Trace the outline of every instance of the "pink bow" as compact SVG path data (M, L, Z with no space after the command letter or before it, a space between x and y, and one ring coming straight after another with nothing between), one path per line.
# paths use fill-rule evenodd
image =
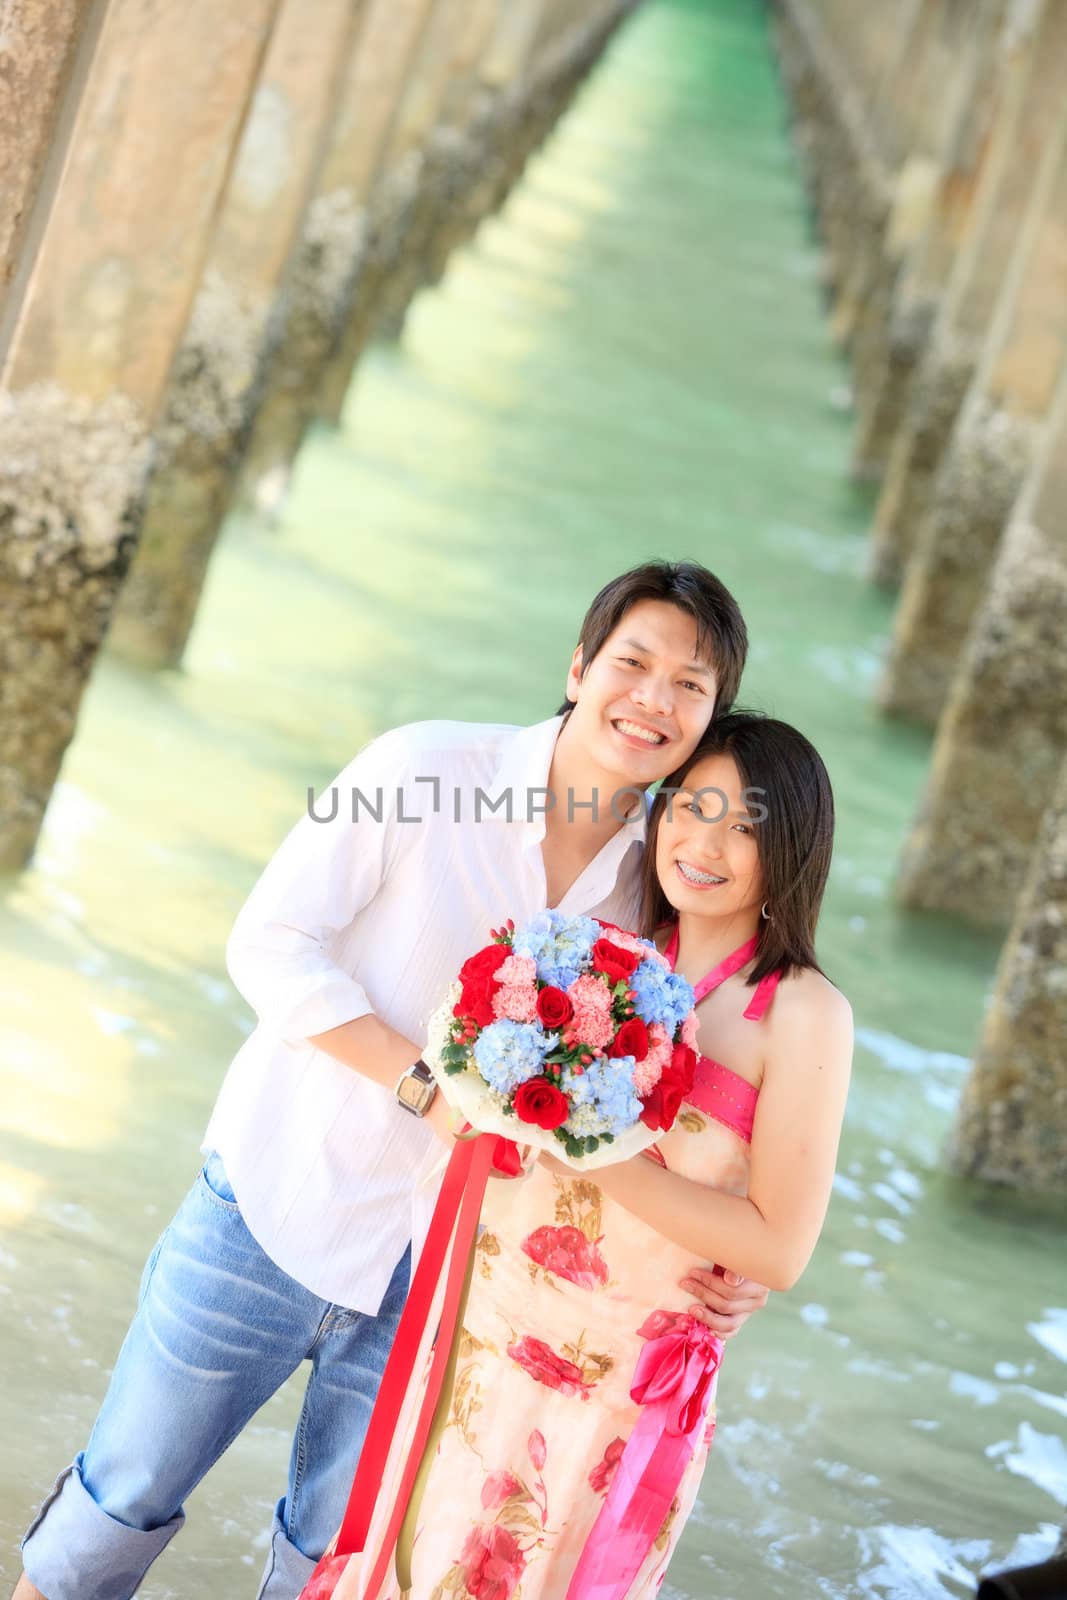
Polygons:
M618 1462L611 1486L568 1586L566 1600L622 1600L650 1550L668 1514L686 1468L692 1458L709 1403L713 1380L722 1359L723 1341L685 1313L653 1312L638 1331L647 1340L636 1366L630 1397L644 1408Z

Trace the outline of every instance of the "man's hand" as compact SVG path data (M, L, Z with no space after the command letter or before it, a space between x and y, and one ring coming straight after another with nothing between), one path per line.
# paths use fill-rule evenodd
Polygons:
M769 1292L766 1288L729 1271L722 1275L714 1274L711 1269L693 1268L680 1282L681 1287L696 1297L699 1303L688 1306L689 1313L724 1340L734 1336L753 1312L763 1308L767 1303Z

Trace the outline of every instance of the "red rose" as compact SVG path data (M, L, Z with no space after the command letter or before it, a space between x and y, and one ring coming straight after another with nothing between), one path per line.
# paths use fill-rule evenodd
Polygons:
M527 1334L507 1348L507 1354L532 1378L567 1397L577 1395L586 1400L592 1386L583 1380L581 1370L576 1364L557 1354L544 1342Z
M465 961L459 972L459 980L465 984L469 981L483 982L494 976L499 968L512 952L507 946L495 943L482 949Z
M551 1030L560 1028L572 1019L574 1012L573 1004L565 992L554 986L547 986L538 993L536 1005L537 1015L546 1029Z
M696 1054L690 1047L679 1043L673 1047L671 1064L665 1069L658 1083L642 1100L641 1120L653 1131L665 1131L671 1128L682 1104L692 1091L697 1059Z
M453 1014L472 1018L479 1027L487 1027L496 1019L492 1003L493 995L497 987L496 972L511 953L507 946L494 944L479 951L465 962L460 970L459 977L463 986L460 1000Z
M683 1095L687 1097L692 1092L697 1062L697 1054L690 1046L678 1042L673 1048L670 1066L667 1070L678 1078L683 1090Z
M472 1528L463 1546L459 1562L463 1565L466 1594L477 1600L511 1600L521 1582L526 1562L525 1556L514 1535L508 1528L498 1524L490 1527L478 1525Z
M622 1024L608 1050L609 1058L632 1056L638 1063L646 1058L649 1048L649 1037L647 1025L642 1018L635 1017Z
M608 1279L608 1268L595 1243L589 1241L579 1228L570 1225L564 1226L543 1225L534 1230L522 1242L521 1248L533 1261L547 1270L582 1287L593 1289L605 1285Z
M460 1000L453 1009L453 1013L456 1017L464 1019L470 1018L481 1028L488 1027L496 1018L492 1005L491 990L476 988L469 985L464 987Z
M625 950L605 939L598 939L592 946L591 957L594 970L604 975L613 984L621 979L629 979L643 958L632 952Z
M608 1489L615 1474L616 1468L625 1448L625 1440L618 1436L607 1445L600 1463L588 1474L588 1481L594 1492L603 1493Z
M561 1090L543 1075L528 1080L516 1090L513 1103L516 1115L522 1121L550 1131L560 1127L567 1119L570 1109L568 1100Z
M672 1127L684 1097L680 1088L665 1072L659 1082L641 1100L642 1108L640 1120L653 1131L666 1131Z

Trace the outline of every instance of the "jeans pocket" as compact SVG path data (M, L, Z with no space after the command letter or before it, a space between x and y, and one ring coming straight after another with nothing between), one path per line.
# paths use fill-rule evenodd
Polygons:
M237 1214L239 1210L237 1201L220 1156L213 1151L207 1158L199 1176L200 1185L209 1200L224 1210Z

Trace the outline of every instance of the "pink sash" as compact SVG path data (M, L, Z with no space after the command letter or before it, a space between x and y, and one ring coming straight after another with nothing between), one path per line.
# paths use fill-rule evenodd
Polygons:
M630 1397L644 1409L625 1446L603 1506L590 1533L566 1593L566 1600L623 1600L664 1523L687 1466L695 1452L711 1398L713 1379L722 1359L723 1341L687 1314L654 1311L638 1331L647 1340L636 1366Z

